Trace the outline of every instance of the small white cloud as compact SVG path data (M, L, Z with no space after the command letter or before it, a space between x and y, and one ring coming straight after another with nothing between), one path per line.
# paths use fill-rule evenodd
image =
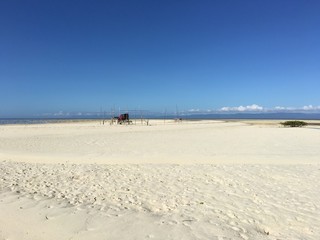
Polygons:
M250 106L245 107L248 109L246 110L257 111L262 111L264 108L261 106L254 104Z
M194 113L195 112L200 112L200 109L189 109L188 112Z
M223 107L219 110L224 111L230 111L232 109L229 107Z
M307 106L299 107L290 107L276 106L273 110L277 111L294 112L318 112L320 110L320 106L306 105Z
M56 113L53 113L54 116L62 116L66 114L62 111L60 111Z
M243 106L238 106L240 107L236 108L236 110L242 112L246 110L247 108Z
M219 110L221 111L230 112L230 111L239 112L244 112L249 111L247 112L258 111L263 111L264 109L263 107L256 104L251 104L253 105L244 106L240 105L242 106L234 107L223 107Z
M292 111L293 112L298 110L302 110L298 108L289 107L277 106L272 109L270 109L270 111L283 112L288 112Z
M303 108L301 109L308 111L320 110L320 106L306 105L308 106L303 106Z

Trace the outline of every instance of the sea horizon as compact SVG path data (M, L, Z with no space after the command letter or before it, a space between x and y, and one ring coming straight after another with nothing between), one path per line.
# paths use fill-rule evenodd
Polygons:
M132 119L176 119L178 118L184 120L246 120L244 119L253 120L320 120L320 113L230 113L226 114L222 113L217 113L211 114L172 114L168 115L154 114L146 114L142 116L138 116L133 114L129 116ZM13 124L32 124L51 123L65 121L98 120L107 120L113 117L113 115L107 115L103 116L95 115L88 116L65 116L36 117L0 117L0 125Z

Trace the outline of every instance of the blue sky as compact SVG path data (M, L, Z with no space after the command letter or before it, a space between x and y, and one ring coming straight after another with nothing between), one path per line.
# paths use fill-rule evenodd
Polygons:
M91 112L109 109L114 106L123 109L147 109L151 111L175 111L177 105L180 111L257 111L277 109L289 110L300 109L320 112L320 2L316 0L312 1L279 0L225 1L186 0L172 1L161 0L77 1L10 0L0 2L0 117L35 116L65 112Z

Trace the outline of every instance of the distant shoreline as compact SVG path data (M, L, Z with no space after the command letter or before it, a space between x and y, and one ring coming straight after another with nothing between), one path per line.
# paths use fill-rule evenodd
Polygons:
M286 117L280 118L270 118L256 117L258 116L252 117L239 117L233 116L221 118L197 117L193 117L187 116L189 117L182 117L178 118L172 117L163 118L157 117L146 117L142 119L155 120L161 120L166 121L178 119L182 121L192 122L203 121L214 121L214 120L230 122L237 121L261 122L264 121L276 121L297 120L302 120L308 122L312 125L316 124L317 125L319 124L318 121L320 122L320 118L292 118ZM109 121L111 118L0 118L0 125L8 125L31 124L40 124L61 123L70 123L81 122L104 121ZM136 121L141 120L140 118L131 118L132 121Z
M168 120L181 119L185 121L215 120L229 121L233 120L237 121L238 120L306 120L304 121L313 120L320 120L320 113L291 113L287 112L271 113L208 113L198 113L189 114L183 113L162 115L161 113L144 113L141 117L129 111L130 119L134 119L138 120L143 119ZM27 124L42 123L69 122L109 120L112 116L109 114L104 115L78 116L77 115L48 117L0 117L0 125L7 124L20 124L18 123Z
M9 125L25 125L48 124L71 123L81 123L100 122L106 125L109 124L110 119L108 118L103 119L95 118L52 118L5 118L1 119L0 117L0 126ZM240 122L252 125L259 124L279 124L284 121L289 120L301 120L307 122L311 126L320 126L320 119L292 119L288 118L284 119L259 118L179 118L179 122L189 122L212 121L235 122ZM144 120L157 121L164 121L164 125L166 121L175 121L177 118L144 118ZM130 118L134 126L136 121L137 122L141 120L140 118Z

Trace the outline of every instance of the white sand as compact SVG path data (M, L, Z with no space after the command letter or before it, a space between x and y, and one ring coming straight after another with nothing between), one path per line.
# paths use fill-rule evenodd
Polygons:
M291 164L304 163L318 163L320 154L320 127L296 128L284 128L277 125L251 125L239 122L229 122L209 121L174 123L167 121L165 126L163 121L150 121L151 126L131 125L132 126L108 125L102 125L98 122L74 123L38 125L0 126L0 160L49 163L88 163L111 164L171 163L182 164L205 163L215 164L220 163L224 164L233 163L286 163Z
M179 239L320 239L320 128L315 126L303 128L283 128L269 121L262 124L210 121L174 123L167 121L151 121L151 126L119 126L101 125L97 122L36 125L22 125L0 126L0 239Z

